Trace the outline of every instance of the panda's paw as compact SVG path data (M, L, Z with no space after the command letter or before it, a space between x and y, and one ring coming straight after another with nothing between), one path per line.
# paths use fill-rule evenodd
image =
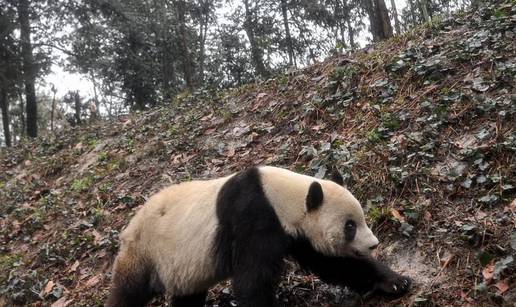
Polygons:
M386 294L390 296L400 296L408 292L412 283L411 279L405 276L400 275L396 274L393 274L377 285L377 289Z

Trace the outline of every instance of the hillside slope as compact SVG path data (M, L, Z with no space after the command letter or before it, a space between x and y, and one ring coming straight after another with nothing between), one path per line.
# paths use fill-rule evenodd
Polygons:
M118 246L118 233L147 197L165 185L195 178L210 178L225 175L255 164L271 164L322 177L328 167L335 165L344 173L348 187L365 206L369 222L382 241L379 255L400 271L413 277L416 283L410 295L395 302L368 300L363 301L345 290L323 284L315 277L299 270L292 264L277 293L285 306L335 306L360 304L383 305L510 305L516 300L515 255L516 247L516 97L514 76L516 72L516 7L510 1L435 23L354 54L336 56L314 66L266 81L223 92L206 91L180 96L169 106L56 134L0 153L0 305L98 306L104 301L109 287L110 267ZM207 306L231 306L232 297L226 283L211 290Z

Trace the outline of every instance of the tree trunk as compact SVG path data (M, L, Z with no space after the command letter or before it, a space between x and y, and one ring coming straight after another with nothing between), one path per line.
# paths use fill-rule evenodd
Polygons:
M305 64L310 64L310 61L315 64L316 58L312 49L310 46L310 41L306 38L305 33L307 33L306 29L305 28L302 24L296 17L295 13L293 14L291 9L288 9L289 13L291 17L291 20L295 25L299 32L298 34L299 40L303 42L308 49L307 63Z
M178 22L178 31L180 47L182 52L183 63L182 63L185 82L187 88L191 90L194 88L193 75L193 65L192 56L190 52L186 30L186 4L184 0L178 0L174 1L175 5L177 18Z
M174 61L173 59L170 59L170 51L167 47L167 41L163 40L160 44L160 48L159 46L161 57L160 55L161 60L160 62L162 78L162 90L163 100L166 104L170 102L174 91L173 85L173 81L175 78L175 70L173 65Z
M75 121L78 126L81 122L81 102L80 95L78 91L76 91L74 95L74 99L75 117Z
M202 21L199 26L199 33L198 48L199 52L198 59L198 65L197 82L201 87L204 83L204 75L205 53L205 25L204 18L202 18Z
M19 119L19 123L21 123L21 130L20 128L18 132L20 136L20 137L24 136L26 132L26 119L24 110L25 108L25 103L21 87L21 83L17 88L17 93L20 105Z
M1 87L3 88L0 88L0 106L2 114L2 118L3 128L5 143L7 147L11 147L12 146L11 139L10 126L8 108L9 106L7 94L5 88Z
M349 18L347 20L347 24L349 40L350 49L353 50L357 47L356 46L354 39L354 30L351 24L351 22Z
M367 13L368 13L373 41L380 41L389 38L393 36L392 26L391 26L387 8L384 0L363 0L364 7Z
M382 38L380 39L385 39L389 38L393 36L393 31L388 12L386 5L384 0L375 0L376 14L378 19L381 24Z
M132 58L130 63L132 71L125 81L124 79L125 85L129 90L127 99L132 110L136 110L141 111L145 110L149 98L146 93L147 86L144 74L145 74L145 66L146 64L139 60L134 60L142 51L142 38L136 30L132 30L128 33L126 38L128 42L129 53Z
M269 73L263 61L263 50L259 47L255 37L254 28L253 15L250 9L249 4L249 0L244 0L245 14L245 20L243 26L249 40L251 47L251 51L252 61L256 70L257 74L263 78L269 78Z
M155 29L154 33L155 37L155 44L157 48L159 56L159 62L161 77L161 90L162 98L164 103L170 102L173 93L172 82L175 77L175 72L172 66L173 66L174 60L170 59L170 55L172 52L169 47L170 40L169 33L169 27L171 27L171 23L167 14L169 9L165 0L154 0L154 9Z
M401 34L401 30L400 23L398 16L395 0L390 0L391 3L391 7L394 21L396 32L398 35Z
M287 47L288 58L289 60L289 65L290 67L294 66L295 67L297 66L295 60L293 47L291 35L289 25L287 10L287 0L281 0L281 7L283 20L285 31Z
M342 12L344 21L343 19L342 23L344 28L344 22L348 32L348 36L349 46L350 50L354 50L356 46L355 47L354 34L355 36L353 27L351 23L351 16L350 18L351 12L351 5L346 0L343 4ZM344 42L344 34L343 32L343 39Z
M419 0L418 2L420 11L424 21L429 23L430 22L431 22L429 14L427 8L427 1L425 0Z
M53 92L53 96L51 108L51 130L53 133L54 129L54 123L55 105L55 99L57 90L56 89L53 84L51 90Z
M408 0L408 5L411 19L412 23L412 26L418 24L419 21L416 15L416 6L414 2L414 0Z
M338 49L345 49L347 48L346 44L345 33L345 22L347 19L345 16L345 8L343 3L341 6L341 1L336 1L335 3L334 12L334 16L336 20L335 29L335 33L334 33L336 40L336 45Z
M30 35L30 23L29 4L29 0L19 0L18 5L18 15L20 26L20 30L21 50L23 61L23 73L26 101L26 107L27 135L30 137L37 137L37 104L35 90L35 86L36 68L34 63L32 45Z
M94 81L95 76L93 75L92 75L94 94L95 103L96 111L96 116L99 117L100 117L100 101L98 95L97 89L97 85L96 81Z
M379 30L380 25L377 18L376 13L374 2L374 0L364 0L363 3L365 11L367 12L370 25L370 31L375 42L381 40L381 33L380 28Z
M198 84L202 86L204 84L205 72L205 68L206 52L205 54L206 46L206 42L207 36L208 26L210 15L210 10L203 10L204 14L201 17L199 28L199 52L198 61L199 65L198 72Z

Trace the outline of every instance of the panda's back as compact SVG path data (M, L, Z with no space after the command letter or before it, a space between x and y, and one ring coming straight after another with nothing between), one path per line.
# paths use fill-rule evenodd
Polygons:
M216 199L219 191L229 177L204 181L192 181L170 186L151 197L139 211L122 234L122 248L129 247L134 244L137 250L145 252L144 256L152 262L159 274L160 281L167 290L175 294L187 294L196 289L201 289L214 282L215 277L212 253L212 245L218 224L216 216Z

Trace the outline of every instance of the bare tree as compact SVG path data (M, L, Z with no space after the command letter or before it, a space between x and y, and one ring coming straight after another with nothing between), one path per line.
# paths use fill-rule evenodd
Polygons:
M51 109L51 119L50 117L51 123L51 131L54 131L54 123L55 107L55 103L57 90L54 85L52 85L51 90L53 94Z
M284 27L285 31L287 47L287 50L289 62L289 66L297 66L296 64L294 52L293 47L292 39L290 31L288 16L288 7L287 0L281 0L281 8Z
M430 22L431 20L428 11L428 5L427 0L418 0L419 8L422 16L425 22Z
M179 38L179 43L182 53L183 61L182 65L186 87L191 90L194 88L193 73L193 64L192 55L189 48L189 44L188 37L186 31L186 4L184 0L177 0L173 1L175 8L177 19L178 24L177 31Z
M396 5L395 0L390 0L391 4L392 16L393 16L396 32L396 34L401 34L401 29L400 22L398 16L397 9Z
M8 147L12 146L11 139L10 127L9 124L10 120L8 108L9 104L7 98L8 100L7 92L3 85L0 88L0 106L2 114L3 130L4 134L4 138L6 146Z
M29 0L18 0L18 16L20 27L21 50L23 62L23 76L25 88L26 106L27 135L30 137L36 137L38 132L37 121L37 103L35 91L35 81L37 69L34 62L33 53L33 47L31 41L31 32L29 6Z
M384 0L364 0L363 3L365 9L369 17L371 32L373 37L373 41L380 41L389 38L393 36L393 32L389 17L387 8Z
M253 64L259 76L266 78L270 75L265 65L263 59L263 51L260 46L259 46L255 36L255 23L253 19L253 13L250 6L249 0L243 0L245 11L245 20L243 26L248 38L249 42L251 46L251 56Z

